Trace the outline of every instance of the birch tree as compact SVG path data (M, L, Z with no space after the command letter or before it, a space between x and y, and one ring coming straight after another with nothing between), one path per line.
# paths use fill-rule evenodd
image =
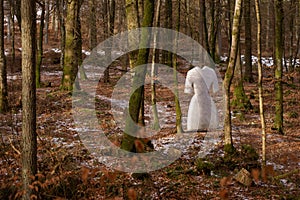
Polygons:
M264 166L266 163L266 132L264 110L263 88L262 81L263 80L262 71L261 51L261 22L260 5L259 0L255 0L256 17L257 21L257 47L258 67L258 83L259 101L260 119L261 123L262 135L262 162Z

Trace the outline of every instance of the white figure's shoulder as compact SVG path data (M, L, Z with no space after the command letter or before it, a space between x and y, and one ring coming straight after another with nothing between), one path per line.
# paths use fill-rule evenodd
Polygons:
M202 71L208 72L212 73L211 72L215 73L215 70L213 68L206 66L205 65L202 69Z

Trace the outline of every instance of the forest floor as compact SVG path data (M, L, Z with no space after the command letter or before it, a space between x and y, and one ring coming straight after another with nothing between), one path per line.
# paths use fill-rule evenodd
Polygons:
M149 173L148 176L137 178L134 174L116 171L99 162L84 146L74 124L72 113L72 97L70 93L59 91L62 71L58 64L60 55L49 48L44 55L45 59L41 70L43 86L37 90L37 123L38 145L38 171L37 180L33 186L39 193L41 199L206 199L300 199L300 86L299 79L295 79L293 84L285 79L284 90L284 125L285 135L278 135L272 128L275 108L274 104L275 100L274 94L273 67L264 67L264 82L265 112L267 127L267 165L265 169L265 173L261 173L261 133L258 103L258 95L256 83L245 83L245 90L254 108L243 112L233 112L233 140L236 151L235 155L229 158L225 155L222 132L218 135L219 139L214 148L203 158L198 158L198 154L204 143L205 133L199 133L185 150L182 156L169 166ZM20 158L21 144L21 74L20 69L14 69L14 71L8 70L9 99L11 110L8 114L0 114L0 199L18 199L21 194L21 162ZM161 145L167 145L167 141L175 135L175 113L172 93L164 88L157 88L162 95L160 101L172 114L167 120L168 126L162 130L160 135L152 139L157 148ZM97 114L108 138L115 144L119 146L122 132L113 122L109 101L101 99L97 105ZM99 82L100 90L99 94L109 99L114 85L122 73L116 65L110 68L111 79L110 83ZM240 183L233 178L243 167L249 171L252 182L250 186L246 186ZM186 74L187 69L183 66L179 66L182 72ZM255 79L258 73L254 71ZM12 62L8 60L8 67ZM17 58L21 55L18 51Z

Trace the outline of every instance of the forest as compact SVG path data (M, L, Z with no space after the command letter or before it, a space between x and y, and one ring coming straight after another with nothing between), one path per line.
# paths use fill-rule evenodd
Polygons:
M300 198L300 0L99 0L0 0L0 199L57 199L109 199L113 200L170 199L251 199L255 200L264 199L296 200Z

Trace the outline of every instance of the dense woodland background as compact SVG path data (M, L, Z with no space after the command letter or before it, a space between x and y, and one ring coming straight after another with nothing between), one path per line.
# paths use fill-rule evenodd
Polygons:
M185 199L300 199L300 125L299 121L300 53L300 0L257 0L253 1L237 0L135 0L0 0L0 166L0 199ZM216 131L215 137L220 138L213 149L205 158L198 158L199 152L205 152L206 133L197 133L188 146L179 146L183 155L171 165L160 170L145 174L132 174L116 171L102 164L84 147L76 130L72 116L72 93L80 90L80 85L74 80L79 72L82 79L86 76L83 61L98 44L119 33L136 28L153 26L167 28L186 34L202 45L214 61L223 81L225 110L224 111L224 129ZM134 129L128 121L123 131L115 123L111 113L110 99L114 86L123 74L136 66L150 62L166 64L184 74L190 69L191 63L169 52L155 49L141 49L122 56L112 63L101 77L97 88L96 111L100 126L104 129L107 137L116 145L128 151L140 153L156 150L168 144L176 134L183 132L181 125L182 115L179 101L170 90L159 85L140 87L134 93L130 103L128 115L137 123L145 125L153 115L155 128L160 128L155 101L164 106L167 110L163 116L169 126L161 128L160 134L148 139L139 139L126 134ZM142 76L133 76L133 85L137 82L145 79L145 73L141 72ZM106 52L107 57L112 56L111 52ZM154 112L147 108L152 107Z

